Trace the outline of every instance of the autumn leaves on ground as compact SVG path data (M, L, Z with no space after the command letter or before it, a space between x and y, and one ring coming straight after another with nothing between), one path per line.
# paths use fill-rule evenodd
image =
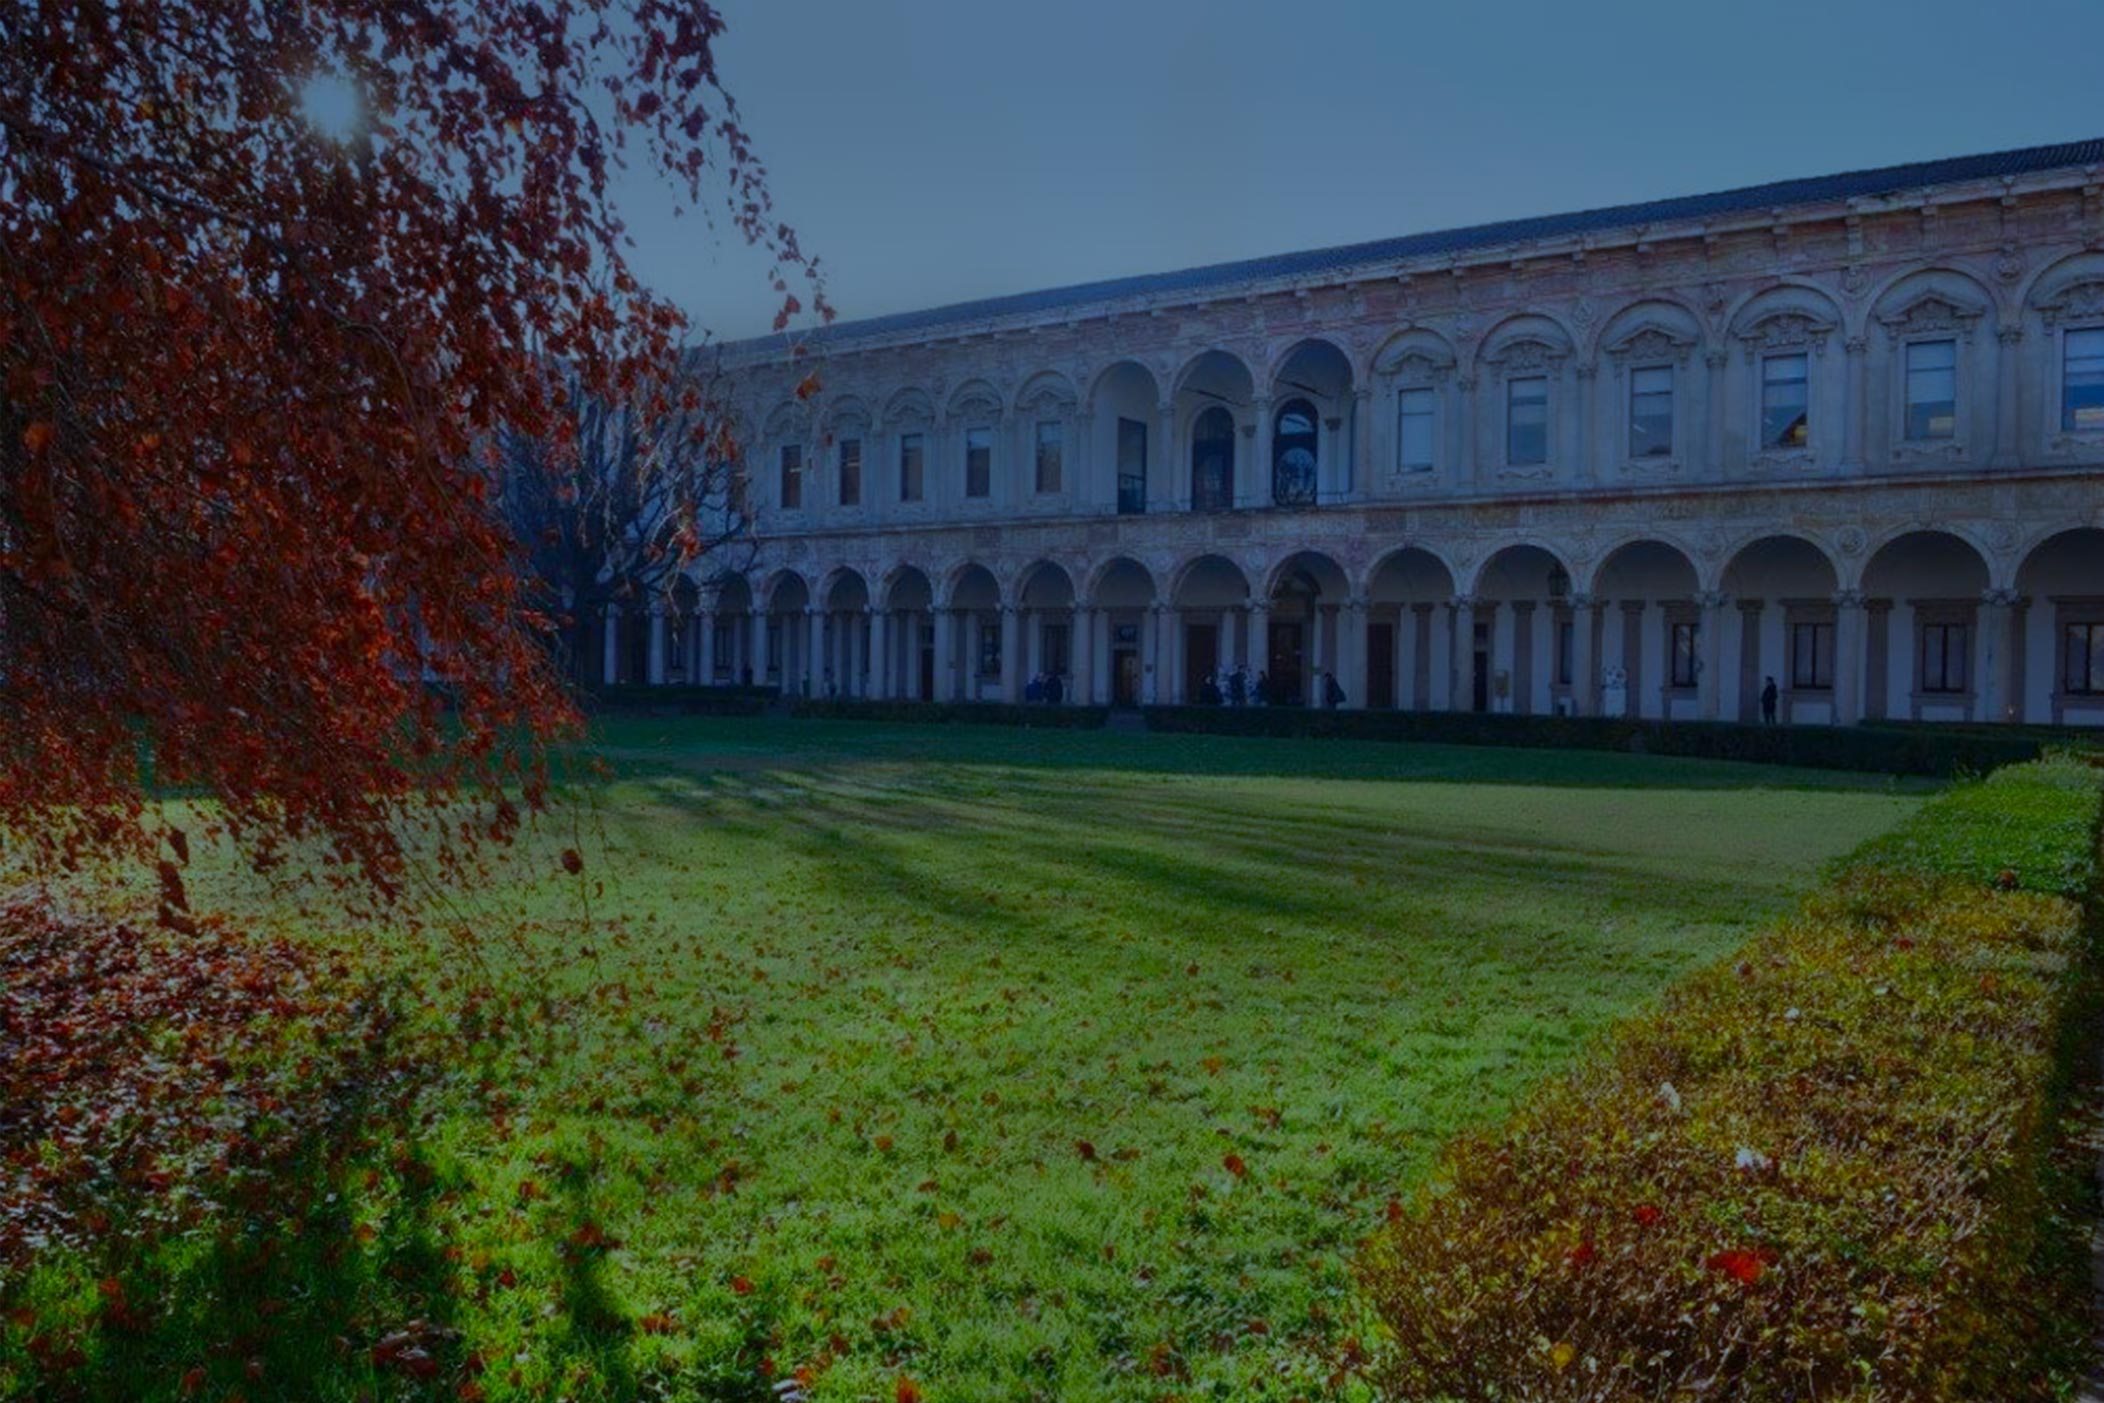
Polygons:
M125 1398L1109 1399L1355 1397L1372 1335L1349 1272L1354 1247L1456 1129L1496 1119L1518 1093L1675 976L1720 956L1807 885L1819 863L1899 820L1922 794L1886 781L1638 757L776 721L640 720L603 727L606 780L576 787L464 909L497 939L361 942L203 852L189 873L189 900L271 943L180 941L187 964L147 977L137 939L56 939L20 909L0 930L14 1003L0 1005L12 1061L0 1066L0 1393ZM43 1022L49 1045L24 1045L22 998L80 1015ZM111 988L129 1013L92 1007Z

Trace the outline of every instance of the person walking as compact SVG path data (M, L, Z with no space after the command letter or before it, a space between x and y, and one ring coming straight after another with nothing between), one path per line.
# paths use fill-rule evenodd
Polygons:
M1323 674L1324 696L1325 705L1330 709L1336 709L1342 705L1346 699L1346 694L1332 673L1327 671Z
M1776 725L1779 694L1777 684L1772 675L1765 678L1765 684L1760 694L1760 703L1763 725Z

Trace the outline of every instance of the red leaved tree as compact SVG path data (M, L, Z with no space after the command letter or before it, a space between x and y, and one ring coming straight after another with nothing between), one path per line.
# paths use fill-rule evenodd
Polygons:
M569 443L575 391L675 414L682 318L630 275L609 182L627 164L648 165L770 255L785 326L816 271L772 212L763 171L716 76L717 14L696 0L54 0L0 7L0 834L17 853L58 865L154 841L142 796L160 784L213 794L223 821L266 861L289 839L324 838L336 868L392 889L403 876L403 819L442 815L452 858L517 820L504 792L538 796L541 745L571 719L512 538L494 501L491 447L511 436ZM333 134L309 120L315 93L354 92L357 120Z

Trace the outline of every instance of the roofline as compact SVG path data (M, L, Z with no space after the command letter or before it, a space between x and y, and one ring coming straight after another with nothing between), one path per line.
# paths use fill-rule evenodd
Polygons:
M1534 245L1536 257L1566 247L1572 252L1803 222L1809 209L1857 215L1931 203L1930 191L1980 185L1979 198L2018 194L2019 177L2080 172L2081 184L2093 184L2104 158L2104 137L1758 184L1701 195L1671 197L1554 215L1520 218L975 299L817 327L717 343L725 364L746 365L821 348L844 351L932 342L1218 300L1234 285L1240 297L1463 268L1514 258L1516 246ZM2021 192L2064 187L2065 178L2024 181Z

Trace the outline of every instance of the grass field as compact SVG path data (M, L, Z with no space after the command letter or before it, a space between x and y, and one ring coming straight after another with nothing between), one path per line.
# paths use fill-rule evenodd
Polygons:
M811 1399L893 1399L907 1377L931 1400L1322 1397L1347 1339L1366 1331L1347 1273L1353 1246L1456 1127L1496 1117L1521 1089L1679 973L1718 957L1805 887L1820 862L1895 823L1926 791L1881 780L1632 756L808 722L619 721L601 736L613 776L591 790L578 831L545 834L512 857L509 886L473 909L565 958L516 966L492 944L488 977L569 1007L557 1030L497 1041L466 1024L424 1148L446 1190L426 1209L430 1240L452 1244L462 1286L450 1319L483 1358L486 1396L773 1398L764 1370L811 1369ZM576 841L584 876L565 877L553 854Z

